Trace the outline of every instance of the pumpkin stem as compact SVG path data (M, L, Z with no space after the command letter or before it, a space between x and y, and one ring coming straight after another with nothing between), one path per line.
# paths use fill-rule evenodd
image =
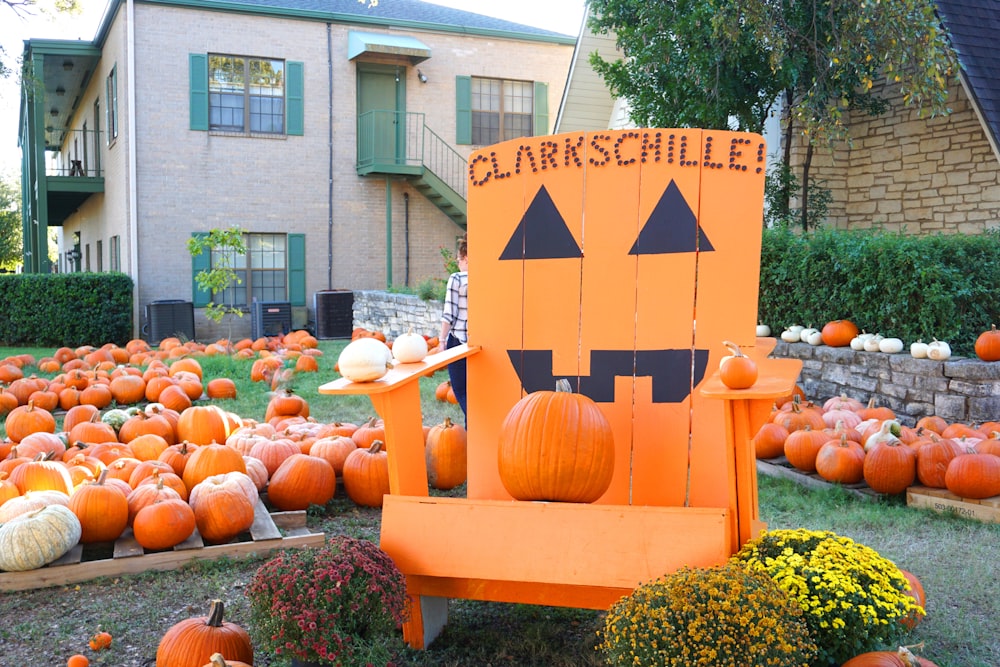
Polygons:
M217 652L211 655L210 661L213 667L227 667L225 660L222 654Z
M722 341L724 346L728 348L733 352L733 356L740 357L744 356L740 349L738 345L732 342L728 341Z
M572 387L568 379L564 378L560 378L560 379L556 381L556 386L555 391L559 392L572 393Z
M373 442L368 451L372 454L377 454L382 450L384 446L384 441L376 439Z
M450 417L446 416L445 416L443 422L441 426L446 429L452 427L453 425L452 421L451 421Z
M212 627L221 627L223 623L224 605L222 599L213 599L211 603L210 611L205 624Z

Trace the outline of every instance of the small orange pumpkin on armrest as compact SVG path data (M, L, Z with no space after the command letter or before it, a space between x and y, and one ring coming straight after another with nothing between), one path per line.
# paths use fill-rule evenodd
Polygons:
M745 389L751 387L757 381L758 371L756 363L750 358L744 355L736 344L728 341L723 341L724 345L734 353L722 359L719 372L721 381L730 389Z

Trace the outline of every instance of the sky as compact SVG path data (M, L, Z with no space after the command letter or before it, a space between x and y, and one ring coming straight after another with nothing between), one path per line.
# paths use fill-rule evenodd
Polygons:
M69 16L33 9L34 17L20 18L9 8L0 3L0 42L6 51L6 62L11 66L23 50L23 40L31 38L71 39L92 40L107 4L106 0L81 0L83 11L80 16ZM473 12L572 35L578 34L586 0L431 0L436 4ZM19 102L19 85L16 75L0 80L0 177L10 177L20 171L20 150L17 145ZM39 7L51 6L51 0L39 0ZM378 0L388 3L394 0Z

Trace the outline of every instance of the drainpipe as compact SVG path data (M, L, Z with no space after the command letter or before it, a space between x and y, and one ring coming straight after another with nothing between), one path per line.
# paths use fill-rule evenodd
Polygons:
M404 285L410 286L410 249L409 226L409 192L403 192L404 206L404 244L405 248L404 281Z
M140 276L139 272L136 167L136 102L135 79L135 59L134 0L126 0L127 23L126 27L127 57L127 73L128 133L123 134L128 142L128 225L130 256L129 274L133 276L133 337L139 337L139 308Z
M385 180L386 212L386 289L392 286L392 269L392 192L390 175L386 175Z
M333 141L334 133L333 94L334 85L333 80L331 23L327 22L326 27L328 66L328 85L329 89L328 102L328 225L328 284L327 289L332 290L333 286L332 278L333 272L333 213L334 181L333 177L334 161L334 146Z

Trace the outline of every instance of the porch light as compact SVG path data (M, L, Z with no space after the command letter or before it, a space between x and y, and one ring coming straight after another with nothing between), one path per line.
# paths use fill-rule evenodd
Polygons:
M57 96L64 96L66 91L62 86L60 86L56 88L55 92Z
M73 69L74 65L73 61L69 60L64 60L63 65L63 69L66 71L70 71Z
M58 116L59 112L57 108L54 107L50 109L50 114L53 118L54 117Z

